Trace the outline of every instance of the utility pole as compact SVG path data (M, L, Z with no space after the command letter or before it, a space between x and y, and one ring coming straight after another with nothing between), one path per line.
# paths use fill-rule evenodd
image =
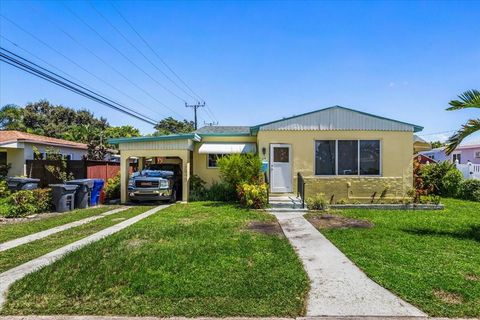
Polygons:
M196 103L198 104L191 105L187 105L189 104L185 103L185 107L189 108L193 108L194 110L194 127L196 131L197 129L197 109L205 106L205 102L202 103L198 102Z
M218 121L214 122L205 122L204 120L204 125L207 126L215 126L219 124L219 123Z

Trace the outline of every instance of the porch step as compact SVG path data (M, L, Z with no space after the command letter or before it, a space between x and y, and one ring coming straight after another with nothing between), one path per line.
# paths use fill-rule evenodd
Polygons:
M269 202L271 209L284 209L288 210L297 209L302 209L302 202L301 198L296 197L296 195L280 195L278 196L270 196L269 198Z

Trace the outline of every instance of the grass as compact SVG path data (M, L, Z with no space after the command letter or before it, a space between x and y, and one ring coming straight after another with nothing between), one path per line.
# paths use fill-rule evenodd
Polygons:
M4 242L38 232L51 228L75 221L92 216L97 215L116 208L115 206L101 206L92 208L75 210L70 212L51 216L42 217L39 215L40 219L36 220L25 221L14 223L0 224L0 243Z
M361 210L345 210L338 213L344 216L372 221L375 226L371 229L323 229L320 231L375 281L421 309L431 316L462 317L480 317L480 203L444 198L445 210L441 211Z
M83 225L60 232L49 236L45 238L28 243L2 252L0 252L0 273L33 259L85 237L122 221L121 219L127 219L137 215L152 207L135 207L91 222Z
M11 286L2 314L56 314L186 316L296 316L304 314L306 294L308 290L308 278L293 249L282 235L258 233L247 229L249 221L274 221L274 217L263 212L243 210L228 204L206 202L202 203L179 204L172 206L109 237L70 254L52 265L27 276Z

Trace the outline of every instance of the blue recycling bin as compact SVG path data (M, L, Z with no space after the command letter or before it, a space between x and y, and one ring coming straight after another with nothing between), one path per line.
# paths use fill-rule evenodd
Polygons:
M91 191L90 206L95 206L99 204L100 199L100 195L101 191L103 188L105 181L101 179L94 179L94 182L93 187Z

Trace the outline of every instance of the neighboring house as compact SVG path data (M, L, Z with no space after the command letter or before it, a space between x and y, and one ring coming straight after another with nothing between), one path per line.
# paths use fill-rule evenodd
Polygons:
M422 127L342 107L336 106L249 127L243 126L218 126L204 127L191 134L181 134L161 136L111 139L110 143L118 145L121 157L122 189L122 202L127 201L128 165L130 157L139 157L140 169L147 158L168 162L171 158L181 161L183 169L183 199L188 199L189 179L192 174L197 175L209 184L220 179L216 160L226 154L237 153L258 152L262 160L269 164L268 172L270 193L289 193L296 192L297 175L301 174L306 182L306 196L312 196L321 191L329 198L333 196L335 200L348 199L358 201L369 201L374 193L378 197L383 191L387 191L387 197L403 197L412 187L413 132L422 131Z
M480 141L475 141L477 142L464 143L457 147L451 154L447 156L445 152L445 147L436 148L428 151L423 151L419 153L433 159L438 162L449 160L454 163L457 159L460 164L467 164L469 161L474 164L480 164Z
M32 160L37 158L44 159L48 159L48 148L54 148L67 159L74 160L81 160L87 153L87 145L70 141L32 134L18 131L0 131L0 165L11 164L11 168L8 173L9 176L20 176L27 175L26 168L26 160ZM39 151L36 155L34 152L34 147Z
M413 135L413 137L414 143L413 141L414 154L416 154L423 151L427 151L432 149L432 145L418 136L417 135Z

